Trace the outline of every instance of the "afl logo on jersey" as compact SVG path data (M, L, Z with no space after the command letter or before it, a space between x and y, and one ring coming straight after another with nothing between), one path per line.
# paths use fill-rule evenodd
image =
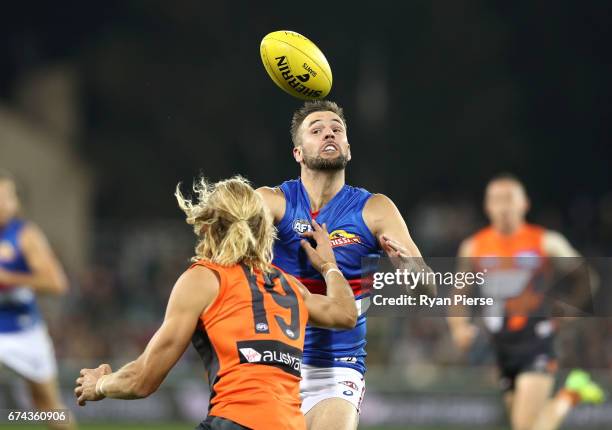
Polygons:
M296 233L301 234L305 233L307 231L311 231L313 230L311 225L309 221L304 219L298 219L293 221L293 229Z
M10 242L6 241L0 241L0 261L4 261L6 262L11 261L15 258L16 254L16 252L14 248Z
M352 244L360 244L361 242L360 238L355 234L350 233L343 230L335 230L330 233L329 237L331 242L331 246L334 247L342 246Z

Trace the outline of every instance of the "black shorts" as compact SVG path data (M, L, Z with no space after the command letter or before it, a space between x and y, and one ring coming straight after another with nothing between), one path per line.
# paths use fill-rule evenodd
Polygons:
M198 425L195 430L252 430L248 428L236 423L233 421L224 418L213 416L208 416L205 420Z
M554 352L553 337L543 339L534 338L527 342L513 343L496 342L495 348L500 374L500 387L505 392L514 390L517 378L521 373L532 372L553 374L556 373L557 367L556 357Z

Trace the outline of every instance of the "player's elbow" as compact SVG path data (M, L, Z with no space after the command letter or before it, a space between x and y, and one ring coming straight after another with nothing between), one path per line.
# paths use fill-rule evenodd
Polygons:
M334 328L342 329L346 330L353 329L356 325L358 317L357 310L353 300L351 298L351 303L345 304L342 310L337 317L335 323L336 323Z
M146 380L141 380L133 385L132 390L132 394L135 398L140 399L148 397L156 391L158 386L156 384L152 384Z
M67 280L66 279L62 279L57 281L54 285L54 293L58 295L64 295L68 292L69 288L69 284Z
M156 391L160 384L150 378L147 377L143 374L135 374L129 390L132 398L137 399L145 398L151 395Z
M355 328L357 321L357 314L356 312L353 314L347 315L342 322L341 329L349 330Z
M47 282L47 289L46 287L47 292L52 294L59 295L64 295L68 292L69 288L69 283L67 277L62 273L57 273L59 274L48 275Z

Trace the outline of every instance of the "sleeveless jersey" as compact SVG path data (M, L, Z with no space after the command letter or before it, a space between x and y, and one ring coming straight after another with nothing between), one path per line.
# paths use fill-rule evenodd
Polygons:
M540 281L546 274L546 256L543 246L544 228L534 225L524 224L513 235L502 235L491 227L484 228L472 237L473 249L472 257L475 257L478 270L487 270L487 282L482 291L495 297L497 306L486 310L491 316L486 317L484 321L497 340L520 341L534 336L547 337L552 334L553 324L538 324L547 320L545 316L543 291L539 290Z
M320 224L326 223L338 266L352 287L359 313L356 327L350 330L334 330L307 326L304 351L304 363L320 367L348 367L365 373L366 317L361 309L366 310L369 293L362 283L362 259L379 255L379 244L363 220L362 211L371 194L366 190L345 185L318 213L312 214L309 198L300 179L284 182L280 187L284 194L286 203L285 214L277 226L278 238L274 247L274 263L285 271L297 277L312 293L325 294L325 284L320 274L311 266L306 255L300 245L301 234L310 228L313 217Z
M0 285L0 333L17 332L31 328L43 320L37 306L35 293L26 286L9 287ZM21 248L19 241L19 236L26 224L24 220L14 219L3 227L0 227L0 267L4 270L29 274L31 272Z
M252 272L244 265L224 267L200 259L194 266L199 265L212 269L219 275L220 282L218 295L209 308L202 314L192 339L192 343L202 358L206 367L211 394L208 415L225 418L252 429L306 429L304 417L300 409L299 386L305 328L308 317L307 310L298 288L276 266L271 274L263 276L261 272Z

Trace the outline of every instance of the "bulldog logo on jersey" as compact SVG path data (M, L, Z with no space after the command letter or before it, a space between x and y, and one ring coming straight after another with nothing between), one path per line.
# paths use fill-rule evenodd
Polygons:
M331 243L332 248L335 247L353 244L358 244L362 243L360 238L355 234L350 233L344 230L333 230L329 235Z

